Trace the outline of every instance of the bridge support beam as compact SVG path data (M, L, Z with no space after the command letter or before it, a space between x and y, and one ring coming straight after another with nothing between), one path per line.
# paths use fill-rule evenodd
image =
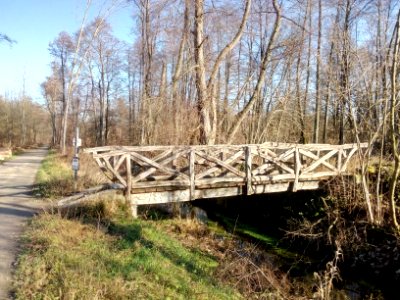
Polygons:
M126 199L131 211L131 215L133 219L137 219L138 215L138 207L131 193L132 181L132 171L130 155L126 154L125 157L127 177L126 183L127 183L125 194Z
M126 194L125 196L127 205L128 205L131 213L131 215L133 219L137 219L138 217L138 206L136 202L133 198L134 198L134 195L130 194Z
M138 217L138 205L132 201L130 203L131 215L133 219L137 219Z

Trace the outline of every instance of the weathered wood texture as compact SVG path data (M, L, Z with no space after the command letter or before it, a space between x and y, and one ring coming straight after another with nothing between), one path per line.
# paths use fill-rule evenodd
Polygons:
M301 145L290 144L266 143L258 145L227 145L205 146L146 146L142 147L124 146L110 146L85 149L85 153L91 153L101 169L112 182L118 182L124 186L128 195L138 204L189 201L193 199L276 192L289 190L294 191L305 189L317 189L320 181L336 176L348 173L350 164L354 165L357 158L356 153L362 151L368 144L348 144L344 145L312 144Z

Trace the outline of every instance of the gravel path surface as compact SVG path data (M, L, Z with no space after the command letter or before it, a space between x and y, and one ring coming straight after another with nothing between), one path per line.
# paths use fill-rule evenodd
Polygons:
M36 210L40 209L41 205L40 201L34 199L31 193L36 174L40 166L41 162L47 154L47 148L38 148L40 149L28 150L23 154L14 158L13 160L0 164L0 299L10 299L9 292L10 287L12 266L17 254L18 239L28 218L32 217Z

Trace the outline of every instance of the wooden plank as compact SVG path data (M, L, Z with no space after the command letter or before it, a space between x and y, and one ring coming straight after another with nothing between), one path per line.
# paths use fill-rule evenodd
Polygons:
M339 171L344 172L346 170L348 163L356 151L359 150L358 147L354 147L356 148L351 149L345 161L342 166L342 169Z
M284 162L292 158L292 154L296 151L295 150L294 148L290 149L289 149L283 153L277 156L280 161L284 161Z
M299 179L304 180L311 180L324 179L337 176L337 172L329 171L325 171L327 172L318 172L309 174L300 174ZM344 175L346 174L341 174Z
M196 152L197 155L203 158L208 161L210 161L216 164L221 167L226 168L224 169L228 170L236 175L241 177L245 177L245 173L242 172L233 167L228 164L225 163L219 159L213 157L201 152Z
M325 165L329 168L336 172L337 172L337 169L333 166L329 164L325 161L335 155L338 151L337 149L334 149L323 156L317 160L314 161L311 165L301 171L303 171L303 173L308 173L314 170L315 169L324 162L326 163ZM311 155L313 153L308 153L308 155Z
M147 152L155 151L176 150L188 150L193 149L197 151L199 150L222 149L222 150L229 149L239 150L246 146L251 146L254 150L261 149L275 149L279 150L293 148L297 147L300 149L313 149L328 150L326 151L337 149L351 149L359 146L356 144L332 145L330 144L305 144L307 145L288 143L266 142L262 144L227 145L215 145L211 146L203 145L186 146L188 145L166 146L108 146L91 148L87 148L83 150L86 153L94 153L114 151L124 151ZM368 143L360 143L360 148L368 148Z
M272 158L272 157L265 154L262 154L258 153L258 157L259 156L265 159L269 162L272 163L283 170L284 171L288 172L290 174L294 174L294 170L288 166L284 163L275 158ZM270 165L271 164L267 163L263 165L256 169L255 168L253 175L257 171L260 173L264 170L270 167Z
M125 188L127 185L126 181L125 181L119 173L115 171L108 160L109 159L103 158L103 162L104 161L106 165L108 170L111 171L111 172L120 182Z
M251 148L247 146L246 148L245 146L245 173L246 189L246 193L247 195L251 195L252 193L252 153Z
M138 182L146 178L152 174L157 171L157 168L153 167L145 171L140 173L131 180L134 182ZM162 165L166 164L186 154L186 152L180 151L170 157L161 162L160 163ZM168 155L174 152L170 151L165 151L158 156L153 159L155 163L159 163L159 161L164 158ZM176 174L178 174L183 175L181 174L187 175L183 173L174 169L171 170L174 170ZM180 176L175 174L174 174L176 176Z
M291 191L292 189L292 183L290 182L280 182L282 183L266 184L260 184L255 186L254 189L254 193L257 194L262 194L273 193ZM320 187L320 182L318 181L306 181L304 182L298 182L297 189L298 190L312 190L319 189Z
M342 161L343 153L344 153L343 149L339 149L338 153L337 164L337 172L339 175L342 170Z
M132 176L131 171L132 173L131 163L130 154L125 154L124 157L125 157L126 167L126 189L125 194L127 201L130 201L130 196L132 184Z
M294 181L295 177L295 175L293 174L273 174L269 175L253 175L253 182L254 184L269 183L283 181Z
M138 205L147 204L158 204L165 203L184 202L190 200L190 193L189 189L185 190L173 191L158 192L138 194L134 196L136 201ZM214 198L234 196L242 194L242 188L238 187L230 187L228 188L209 189L199 190L195 190L195 199L199 199Z
M138 217L138 205L134 199L131 199L130 201L131 209L131 213L132 219L137 219Z
M222 183L241 183L246 184L245 177L217 177L215 178L196 179L196 186L205 185L212 185Z
M118 161L114 166L114 168L117 172L125 159L126 159L127 155L125 154L121 156Z
M211 151L209 150L217 151L221 149L227 149L225 148L234 149L239 149L243 147L242 145L193 145L189 146L187 145L159 146L155 145L157 146L125 146L118 148L126 151L143 152L163 151L172 149L173 150L185 150L189 151L192 149L196 151L206 150Z
M195 152L194 150L190 150L189 155L189 177L190 195L189 200L194 200L195 198Z
M299 149L300 153L301 154L314 160L314 162L309 166L303 170L303 174L309 172L313 170L319 166L319 164L322 164L333 171L337 172L339 170L325 160L328 159L334 155L339 151L341 151L341 149L337 150L333 150L328 153L322 157L321 158L318 156L312 153L313 152L306 151L303 149Z
M353 144L334 145L332 144L299 144L296 146L300 149L315 150L326 151L342 149L351 149L358 145L355 143ZM359 145L363 148L368 146L368 143L362 143Z
M112 157L119 156L126 154L127 152L123 150L119 150L117 151L107 152L103 153L99 153L93 154L93 157L96 158L108 158Z
M106 189L108 190L102 190L95 193L89 193L82 195L82 194L71 197L64 198L57 202L56 205L59 208L67 208L76 206L80 205L89 201L97 201L103 198L103 200L105 196L115 195L116 194L116 190Z
M296 146L294 154L294 163L295 173L295 177L293 185L292 191L295 192L298 190L299 177L301 168L301 162L300 157L299 150Z
M146 179L138 182L147 182L162 181L166 181L179 180L188 181L189 183L189 178L185 179L187 178L180 177L173 175L152 175L154 176L149 176L145 178Z
M105 167L105 163L104 165L99 158L96 158L95 160L98 165L103 172L103 173L108 179L112 181L114 178L114 174L113 176L111 172L111 176L109 172L106 171L108 171L106 165Z
M273 183L285 181L290 182L294 182L296 177L295 178L295 174L279 174L275 175L265 175L253 176L253 184L268 183ZM302 181L311 180L324 179L337 176L337 172L316 172L318 173L308 174L299 174L298 180L304 180Z
M285 161L289 159L294 152L295 150L294 148L282 149L266 148L261 149L267 154L274 158L275 158L280 161ZM278 154L273 151L274 150L286 150L282 153Z
M156 204L169 203L182 202L189 201L190 197L190 193L189 189L185 189L187 190L166 191L162 192L151 192L133 195L132 198L134 198L137 205L143 205Z
M137 205L159 204L163 203L186 202L190 197L190 193L189 188L185 190L154 192L138 194L133 195ZM238 196L243 194L243 188L239 187L224 187L222 188L217 188L198 190L195 191L195 199L217 198L222 197ZM259 185L254 187L254 193L257 194L271 193L289 191L291 187L291 183L281 183L272 185L268 184L264 185ZM311 181L309 182L300 182L298 186L298 190L310 190L319 188L319 181Z
M293 174L294 176L294 171L291 173L282 172L282 170L274 165L272 164L270 165L266 164L252 171L252 175L255 176L263 176L261 175L270 176L276 174Z
M156 181L138 182L132 185L131 189L133 190L137 189L156 188L164 187L167 188L178 188L176 189L183 188L189 188L190 184L188 180L175 180L171 181Z
M275 174L273 175L263 175L253 176L253 184L268 183L272 183L277 182L286 181L290 182L295 180L295 174Z
M188 177L187 175L168 167L163 166L160 164L138 153L134 152L130 152L131 157L134 157L146 163L150 166L154 167L168 174L179 176Z
M235 153L235 154L224 160L223 161L224 163L229 164L230 164L234 162L239 158L243 157L244 152L242 151L244 150L241 150ZM196 178L200 178L199 179L211 174L221 169L217 166L215 167L213 167L198 174L197 174Z
M102 147L87 148L83 149L84 154L85 153L97 153L103 151L109 151L116 150L119 148L115 146L104 146ZM123 147L118 147L121 148Z

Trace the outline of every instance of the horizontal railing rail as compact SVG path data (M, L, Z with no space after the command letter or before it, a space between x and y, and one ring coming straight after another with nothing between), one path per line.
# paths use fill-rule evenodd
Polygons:
M254 145L172 146L108 146L84 149L84 152L92 154L96 162L110 180L122 184L129 194L163 191L168 190L189 190L189 201L196 198L196 190L226 187L240 187L249 195L255 192L257 185L276 184L282 182L291 182L293 191L298 191L300 182L321 180L331 177L345 174L349 172L349 167L356 153L362 151L367 147L367 143L357 144L334 145L326 144L297 144L265 143Z

